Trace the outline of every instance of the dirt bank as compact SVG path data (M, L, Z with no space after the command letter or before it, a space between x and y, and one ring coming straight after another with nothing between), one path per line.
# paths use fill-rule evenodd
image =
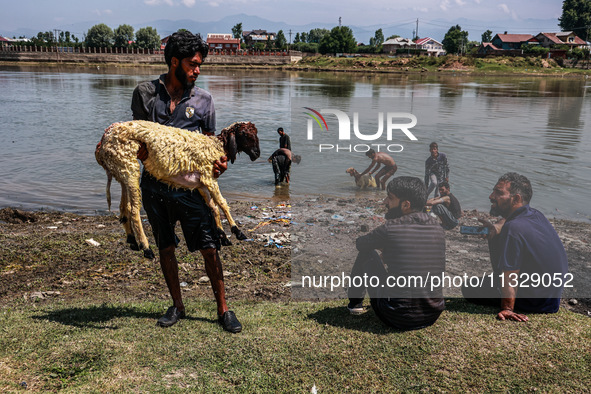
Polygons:
M84 216L60 212L25 212L7 208L0 210L0 304L7 306L13 300L23 298L29 302L44 302L48 299L87 300L94 302L128 301L169 297L157 260L144 259L141 253L128 250L122 227L115 216ZM319 262L341 269L349 268L355 256L354 239L382 223L384 211L379 200L331 198L321 197L288 202L235 202L231 204L235 217L252 240L241 242L234 241L234 245L221 250L229 299L286 301L291 298L292 251L295 270L304 271L307 261ZM570 268L577 284L591 276L591 224L564 220L551 220L567 249ZM487 244L475 237L461 235L457 229L446 232L448 273L455 275L486 270L489 266ZM178 252L184 297L211 298L211 290L199 253L189 253L181 240ZM563 300L564 307L591 316L591 300L572 294ZM477 211L464 211L463 224L477 224L477 218L488 215ZM149 224L144 219L144 226L149 239L153 242Z

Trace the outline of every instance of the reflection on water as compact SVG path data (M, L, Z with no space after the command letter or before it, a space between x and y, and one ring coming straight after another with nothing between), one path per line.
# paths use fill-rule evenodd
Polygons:
M385 98L399 98L396 111L414 113L420 121L415 128L419 141L404 143L404 152L393 154L399 168L397 175L422 176L429 143L435 140L450 158L452 188L465 208L487 209L490 188L502 173L516 169L531 178L534 184L534 203L547 213L580 218L587 215L586 188L591 182L590 133L585 133L591 115L586 94L591 84L582 78L464 76L448 74L364 74L321 72L295 72L218 69L204 67L197 84L212 93L217 111L218 130L236 121L251 120L258 127L262 154L255 163L242 157L219 179L222 192L230 199L279 199L323 193L341 196L381 196L381 192L359 191L344 170L350 166L363 170L369 163L363 153L344 153L338 156L304 157L300 166L292 166L292 185L274 188L272 167L265 159L278 147L277 127L284 127L291 136L295 154L306 149L305 137L290 128L292 100L308 97L338 104L343 111L354 109L358 98L368 98L373 109ZM130 102L132 89L141 81L153 79L167 70L165 66L126 67L110 66L0 66L0 114L2 121L0 132L0 206L45 207L86 212L106 209L105 192L106 175L93 158L94 148L106 127L113 122L131 119ZM361 114L363 130L376 130L376 116Z
M544 148L546 153L550 155L559 156L571 160L575 158L576 147L581 143L584 126L584 122L582 116L583 100L575 97L560 97L556 104L548 108L548 117L547 126L544 133L545 139Z

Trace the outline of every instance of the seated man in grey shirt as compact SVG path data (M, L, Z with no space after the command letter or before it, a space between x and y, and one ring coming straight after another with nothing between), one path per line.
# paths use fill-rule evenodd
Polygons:
M396 177L387 185L387 196L384 203L388 209L385 223L368 234L357 239L356 246L359 252L351 273L351 278L367 276L379 278L379 282L374 281L372 286L349 287L348 291L349 301L348 309L353 314L364 313L363 300L367 290L371 299L371 305L377 316L386 324L395 328L405 330L422 328L433 324L445 308L445 304L441 288L431 289L429 285L421 286L421 281L426 281L429 275L441 275L445 270L445 243L444 232L437 219L422 212L427 198L425 185L418 177ZM393 286L394 282L402 285L405 281L405 286ZM353 279L351 283L361 283Z

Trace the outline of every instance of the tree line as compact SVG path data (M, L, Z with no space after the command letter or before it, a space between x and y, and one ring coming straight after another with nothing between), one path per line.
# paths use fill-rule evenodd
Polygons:
M288 43L283 30L279 30L274 40L268 40L264 43L253 43L249 49L262 50L280 50L291 49L306 52L326 54L343 53L381 53L383 43L390 38L400 37L396 35L385 38L382 29L376 30L374 36L370 38L369 45L358 45L351 28L344 26L336 26L330 30L322 28L314 28L307 32L296 32L293 43ZM105 24L101 23L91 27L82 40L67 31L44 32L40 32L31 39L30 45L47 46L80 46L100 48L108 47L154 49L160 48L161 39L155 28L149 27L139 28L136 33L131 25L123 24L113 30ZM572 31L586 41L590 38L591 20L591 0L564 0L562 14L558 19L560 28L564 31ZM468 40L468 32L463 30L459 24L451 27L445 35L442 42L443 48L448 54L465 54L474 53L480 42ZM243 36L242 23L238 23L232 29L233 37L240 39L242 48L247 49L246 44L242 42ZM544 55L545 48L540 48L532 46L522 48L532 55ZM490 42L493 38L491 30L487 30L481 36L481 42ZM586 51L579 49L571 51L575 56ZM414 41L419 37L413 37Z
M114 47L121 48L159 49L161 45L161 39L156 29L149 27L139 28L136 33L132 26L123 24L116 28L112 29L103 23L92 26L87 32L82 40L72 34L68 31L59 31L59 35L51 31L40 32L27 43L23 41L22 45L73 47L108 48Z

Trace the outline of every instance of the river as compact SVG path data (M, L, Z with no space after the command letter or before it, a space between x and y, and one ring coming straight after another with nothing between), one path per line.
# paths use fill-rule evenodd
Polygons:
M372 141L396 145L391 153L398 165L397 175L423 176L430 141L437 141L441 151L449 156L451 189L465 208L488 210L488 196L498 177L508 171L521 172L532 181L534 192L532 205L548 215L587 221L591 220L587 204L591 182L591 106L587 95L591 82L583 78L516 76L474 76L458 75L323 73L216 69L205 66L196 84L212 93L216 105L218 130L236 121L251 120L258 128L262 154L254 163L243 154L220 179L220 187L226 199L257 201L275 198L313 196L320 194L342 197L382 196L380 191L358 191L345 169L352 166L361 171L370 165L360 141L339 141L340 151L319 151L319 142L330 134L317 133L313 140L307 140L305 107L316 109L339 108L348 113L359 112L360 129L376 132L377 114L384 107L416 115L417 125L410 130L418 140L411 140L398 130L390 140ZM2 65L0 74L0 207L12 206L27 209L54 209L89 214L105 212L106 175L94 158L94 149L105 128L115 121L131 120L130 97L137 83L154 78L166 69L155 67L76 67L12 66ZM266 160L279 144L276 128L283 126L291 137L294 152L302 155L302 164L292 166L292 184L275 189L271 166ZM325 116L329 130L335 130L336 118ZM118 185L114 184L114 200L118 195Z

